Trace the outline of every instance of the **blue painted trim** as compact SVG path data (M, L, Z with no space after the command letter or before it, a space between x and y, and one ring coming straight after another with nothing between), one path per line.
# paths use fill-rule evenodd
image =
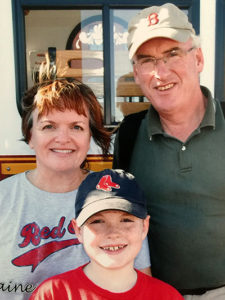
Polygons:
M215 97L219 99L221 101L225 101L225 0L217 0L216 13L216 53L215 74Z

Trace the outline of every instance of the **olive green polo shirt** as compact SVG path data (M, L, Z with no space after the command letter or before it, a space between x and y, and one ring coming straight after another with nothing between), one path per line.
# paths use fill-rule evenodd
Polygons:
M202 91L208 99L208 103L204 117L200 125L190 136L185 143L167 134L163 131L157 112L151 106L140 127L131 160L129 171L134 174L141 187L144 191L147 198L149 213L151 217L150 221L149 238L150 250L153 275L173 285L178 289L191 289L217 287L225 284L225 124L223 114L218 101L214 100L208 90L202 86Z

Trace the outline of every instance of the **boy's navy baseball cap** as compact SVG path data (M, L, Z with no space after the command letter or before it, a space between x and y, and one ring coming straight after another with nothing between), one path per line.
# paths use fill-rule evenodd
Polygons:
M81 184L77 193L75 205L75 217L79 228L89 218L93 215L101 211L108 210L119 210L124 211L137 217L142 219L146 218L147 214L146 201L143 193L139 187L133 175L122 170L105 169L104 171L90 173Z

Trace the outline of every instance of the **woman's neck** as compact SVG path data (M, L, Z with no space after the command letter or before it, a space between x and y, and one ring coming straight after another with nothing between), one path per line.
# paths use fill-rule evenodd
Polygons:
M86 275L92 282L98 286L111 292L118 293L126 292L135 286L137 279L137 273L134 269L132 264L127 265L122 268L114 269L108 269L103 267L98 264L92 262L85 266L83 270Z
M79 169L75 170L72 172L64 173L66 172L53 172L51 173L48 169L48 172L43 171L37 168L33 170L32 170L27 173L27 177L30 182L37 187L42 190L53 193L63 193L72 191L78 188L81 183L86 177L88 174L88 172L79 168Z

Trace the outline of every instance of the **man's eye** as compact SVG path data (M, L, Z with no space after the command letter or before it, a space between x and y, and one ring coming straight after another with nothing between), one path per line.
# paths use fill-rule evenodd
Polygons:
M179 51L174 49L175 50L171 50L168 54L168 58L169 57L179 56Z
M152 63L154 63L155 59L151 57L146 57L148 58L145 58L141 60L141 64Z

